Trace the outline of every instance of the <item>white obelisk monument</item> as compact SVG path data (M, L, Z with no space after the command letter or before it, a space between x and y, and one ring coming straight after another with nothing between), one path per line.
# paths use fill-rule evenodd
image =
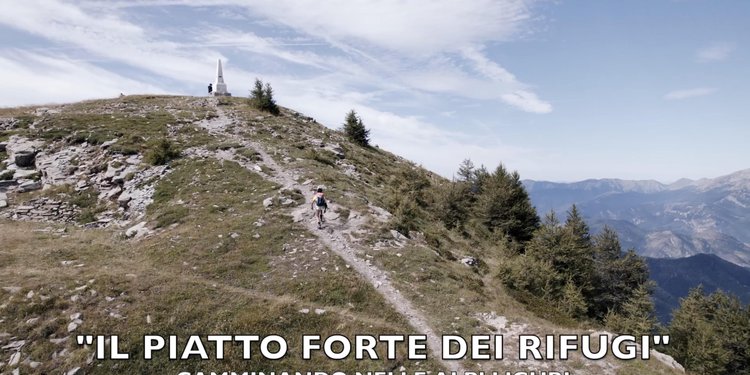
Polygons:
M224 81L223 75L222 64L220 59L218 59L217 68L217 75L216 80L214 84L212 96L232 96L227 90L227 86Z

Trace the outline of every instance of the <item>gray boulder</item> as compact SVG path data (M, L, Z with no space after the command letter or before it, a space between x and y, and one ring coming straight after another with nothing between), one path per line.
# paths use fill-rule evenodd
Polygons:
M147 235L153 232L147 228L146 225L147 223L144 221L133 226L126 231L125 236L129 238L139 238Z
M263 200L263 206L267 208L273 206L274 202L274 201L273 197L269 197Z
M470 267L478 265L478 261L476 258L469 256L462 258L461 261L464 265L465 265Z
M390 232L394 239L398 241L405 241L409 239L406 236L395 230L391 230Z
M29 150L24 150L14 153L14 162L18 167L25 168L29 168L34 167L36 156L36 152Z
M132 197L127 193L123 193L118 197L117 202L119 207L126 208L128 207L129 203L132 199Z
M19 192L27 192L35 190L38 190L42 188L42 183L39 181L27 181L29 182L25 182L20 185L19 186Z

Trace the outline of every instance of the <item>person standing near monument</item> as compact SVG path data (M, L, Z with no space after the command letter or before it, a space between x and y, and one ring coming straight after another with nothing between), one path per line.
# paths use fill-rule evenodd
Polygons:
M211 95L213 91L213 84L211 83L209 83L208 88L208 94Z

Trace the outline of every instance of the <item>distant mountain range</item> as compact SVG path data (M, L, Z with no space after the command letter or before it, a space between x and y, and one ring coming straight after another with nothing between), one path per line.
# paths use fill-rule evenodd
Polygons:
M711 293L719 289L737 296L746 304L750 302L750 269L738 266L714 255L701 254L690 257L677 259L665 259L647 258L651 279L655 281L657 286L654 292L654 300L657 317L663 323L668 323L671 319L671 311L679 306L679 300L687 295L690 290L698 285L702 284L706 293Z
M553 210L562 215L575 203L595 232L605 225L613 227L619 234L624 248L635 248L640 255L655 258L681 258L699 254L714 254L728 261L744 267L750 267L750 168L729 175L711 179L692 180L684 179L667 185L656 181L634 181L614 179L587 180L573 183L561 183L527 180L524 183L540 215Z

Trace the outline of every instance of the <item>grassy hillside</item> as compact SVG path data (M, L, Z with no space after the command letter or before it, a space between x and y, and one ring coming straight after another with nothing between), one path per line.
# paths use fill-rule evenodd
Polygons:
M58 155L77 146L76 157L64 166L66 177L56 180L37 162L44 190L20 193L15 186L6 187L9 206L0 212L0 373L60 373L80 368L79 373L176 373L180 371L286 371L448 370L566 370L576 374L666 374L679 372L657 360L588 360L577 354L570 360L518 361L515 339L520 334L585 334L602 328L573 320L533 298L531 304L521 303L506 291L497 271L509 253L504 242L447 229L432 217L435 195L448 181L381 149L360 147L303 115L284 108L278 117L252 109L244 98L211 98L131 96L48 108L0 109L0 118L5 118L0 139L16 145L20 137L39 140L42 155ZM429 333L436 338L444 334L505 334L505 361L440 362L433 346L427 361L409 361L402 346L397 360L333 361L315 355L310 362L299 358L300 339L303 335ZM280 361L240 359L238 346L228 347L225 361L171 361L160 355L155 360L101 361L92 358L94 348L75 345L75 334L120 334L122 347L138 359L142 335L277 334L289 340L290 354ZM53 214L44 221L17 214L20 207L42 198L71 204L77 222L62 222ZM317 230L308 203L313 187L325 185L330 205L325 228ZM148 197L130 200L121 199L125 193ZM127 230L144 221L145 231Z

